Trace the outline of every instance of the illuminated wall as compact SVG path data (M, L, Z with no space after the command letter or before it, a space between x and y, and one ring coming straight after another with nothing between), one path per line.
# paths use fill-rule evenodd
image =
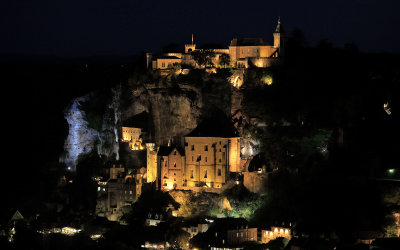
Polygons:
M157 177L157 153L154 147L155 146L154 143L148 143L146 144L147 154L147 183L156 181Z
M258 228L241 228L243 229L239 229L229 230L227 232L227 243L230 244L235 245L233 244L238 244L246 242L258 242L257 229Z
M152 68L155 69L164 69L171 68L175 63L180 64L182 61L182 59L178 58L158 58L156 61L156 68Z
M160 159L161 177L160 175L161 181L161 189L166 190L170 190L176 188L180 188L183 186L184 172L185 163L184 160L184 155L183 157L175 147L168 156L161 156Z
M236 138L227 139L229 138L209 137L185 137L185 154L186 158L185 163L185 180L187 181L187 185L193 187L203 183L210 187L221 188L226 181L226 176L231 164L235 170L240 164L240 141Z
M291 239L291 231L289 228L279 227L271 227L271 230L262 230L261 240L263 244L267 243L271 240L273 240L279 237L288 238L286 239Z
M140 128L126 127L122 127L122 141L129 142L136 142L139 138L141 134L141 130Z
M229 171L232 172L241 172L244 170L240 169L240 138L230 138L229 141Z

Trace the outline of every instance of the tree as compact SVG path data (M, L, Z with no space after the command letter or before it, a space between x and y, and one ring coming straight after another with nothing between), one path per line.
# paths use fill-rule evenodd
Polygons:
M201 50L197 50L192 52L191 54L193 58L201 68L201 66L208 67L213 66L213 62L212 61L215 56L215 54L213 50L207 49L203 49Z
M229 54L222 54L219 58L219 65L224 67L225 68L230 65L230 58Z

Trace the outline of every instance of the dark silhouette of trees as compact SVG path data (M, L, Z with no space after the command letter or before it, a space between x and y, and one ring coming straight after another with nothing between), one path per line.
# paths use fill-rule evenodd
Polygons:
M213 66L213 62L212 61L215 56L215 53L210 49L203 49L199 50L196 50L190 53L199 66L209 67Z

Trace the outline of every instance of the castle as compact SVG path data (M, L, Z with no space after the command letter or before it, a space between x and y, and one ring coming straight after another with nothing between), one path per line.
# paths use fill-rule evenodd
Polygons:
M269 67L280 62L283 55L284 39L284 34L279 17L276 28L273 34L273 45L271 45L262 38L249 38L239 39L235 38L231 40L230 44L228 49L210 49L213 55L212 64L217 67L222 67L221 60L220 60L223 55L229 56L229 63L231 67L240 68L247 68L251 65L258 67ZM196 44L193 43L193 35L191 44L185 44L185 49L184 53L165 53L157 57L153 57L152 53L146 53L146 60L147 68L151 68L154 70L166 70L171 68L175 65L189 65L195 68L200 68L204 65L199 65L193 57L193 52L201 52L206 50L198 49L196 48Z

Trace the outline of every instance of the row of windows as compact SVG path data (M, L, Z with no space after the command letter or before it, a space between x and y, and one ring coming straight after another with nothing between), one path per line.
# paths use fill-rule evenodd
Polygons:
M200 162L201 160L201 155L198 155L196 159L196 162ZM207 155L204 159L205 162L209 162L208 161ZM222 158L225 158L225 152L224 153L223 151ZM218 161L220 164L222 161L222 160L220 157ZM192 162L194 162L194 156L192 156ZM167 166L166 164L165 166Z
M218 169L217 171L217 175L220 176L222 175L222 173L221 169ZM193 179L194 177L194 170L191 170L191 177L189 178ZM207 170L205 170L204 178L207 178Z

